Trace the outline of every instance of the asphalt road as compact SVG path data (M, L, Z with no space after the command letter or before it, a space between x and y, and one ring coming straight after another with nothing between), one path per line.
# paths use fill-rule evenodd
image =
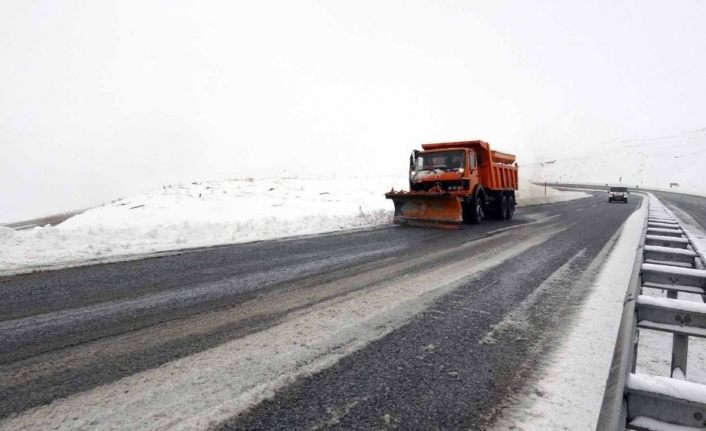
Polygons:
M231 397L240 396L239 382L249 379L247 396L231 409L219 408L208 414L210 428L225 429L482 429L491 424L509 394L521 387L541 357L554 346L587 292L588 285L613 237L640 201L633 198L629 204L608 204L602 193L582 200L518 209L512 222L488 222L458 231L392 227L204 249L173 256L0 278L0 419L0 429L97 429L123 426L141 410L104 391L124 381L153 418L153 423L139 418L141 430L179 423L190 404L227 401L208 388L196 400L176 394L184 387L175 387L164 399L150 394L161 369L198 356L204 369L218 367L220 363L208 362L211 352L241 340L258 340L259 334L281 334L256 366L270 368L270 374L243 373L218 374L218 383L227 386ZM314 341L297 341L310 335L303 330L287 333L285 327L311 310L319 310L321 321L337 322L319 329ZM288 370L295 378L280 382L276 366L303 345L318 349L312 356L297 356ZM375 315L378 295L389 291L400 304ZM344 332L348 338L331 348L319 340ZM335 304L345 304L338 310L360 311L355 317L337 318ZM189 370L170 371L175 382ZM314 368L319 358L337 358ZM102 396L104 405L85 405ZM232 354L247 352L247 343ZM309 365L310 372L298 373Z
M673 209L681 210L687 214L700 226L702 230L706 231L706 197L695 195L648 189L638 189L630 188L634 192L644 191L652 193L660 199L665 204ZM549 187L554 187L560 189L586 189L584 188L607 190L607 186L581 184L561 183L548 184Z

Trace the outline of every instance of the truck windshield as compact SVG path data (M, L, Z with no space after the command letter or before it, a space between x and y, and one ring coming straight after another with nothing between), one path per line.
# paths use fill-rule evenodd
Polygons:
M610 192L626 193L627 191L627 187L610 187Z
M441 170L448 171L457 171L464 167L464 151L443 151L441 152L421 152L417 154L416 161L416 172L427 171Z

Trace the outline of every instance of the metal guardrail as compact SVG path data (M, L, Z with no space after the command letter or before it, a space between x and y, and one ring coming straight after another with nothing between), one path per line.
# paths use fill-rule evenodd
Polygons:
M704 267L703 251L696 250L688 235L681 227L677 218L652 195L649 195L648 212L624 304L618 335L596 430L601 431L631 430L646 431L670 430L677 429L704 429L706 425L706 386L686 381L689 337L706 338L706 304L677 299L680 292L699 294L706 298L706 270L700 269ZM642 329L671 333L673 337L671 371L669 378L636 373L639 333ZM661 289L667 293L665 298L642 295L643 288Z

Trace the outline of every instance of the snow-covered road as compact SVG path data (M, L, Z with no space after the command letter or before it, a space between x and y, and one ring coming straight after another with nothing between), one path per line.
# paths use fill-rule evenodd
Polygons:
M12 277L0 284L5 303L0 305L3 331L0 373L1 429L162 429L169 428L200 429L216 425L226 429L307 428L328 424L334 427L367 429L387 426L460 428L490 423L511 392L519 389L545 353L556 346L558 322L568 322L589 293L593 273L635 204L607 206L601 196L559 204L519 209L512 223L491 222L459 231L448 231L392 227L207 249L155 259L86 267ZM577 287L567 274L575 274L584 281Z

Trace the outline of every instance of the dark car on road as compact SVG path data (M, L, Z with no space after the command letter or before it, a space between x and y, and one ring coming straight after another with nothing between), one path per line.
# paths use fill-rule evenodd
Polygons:
M627 187L619 186L609 186L609 197L608 202L610 203L618 201L621 201L628 204L628 197L629 193Z

